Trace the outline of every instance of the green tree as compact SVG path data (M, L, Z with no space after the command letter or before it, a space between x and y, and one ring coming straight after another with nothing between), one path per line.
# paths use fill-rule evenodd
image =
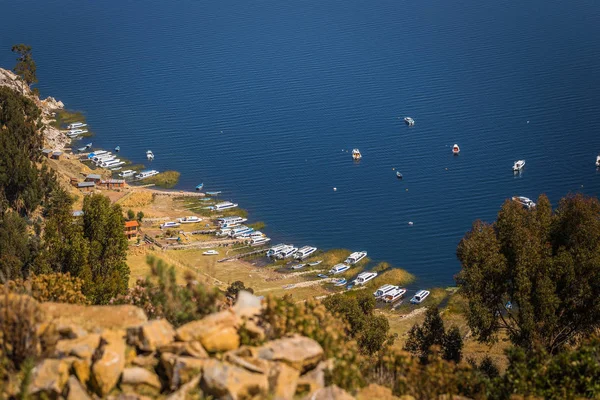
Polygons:
M9 211L0 216L0 272L4 279L16 279L21 277L29 260L29 251L27 226L23 218L14 212Z
M12 52L18 54L17 63L14 69L14 72L21 77L22 81L29 86L33 84L38 82L36 74L36 64L32 57L31 50L32 50L30 46L23 44L12 45ZM24 85L23 88L23 94L24 92Z
M136 216L137 221L140 223L141 223L144 217L144 213L141 211L139 211Z
M253 289L245 286L245 284L241 281L236 281L229 285L225 293L226 297L232 300L236 300L240 291L247 291L251 293L255 293Z
M131 209L130 208L127 212L127 219L130 221L134 220L135 216L135 212Z
M600 205L599 199L577 195L563 198L554 214L548 197L541 195L534 210L526 210L514 201L506 201L500 211L496 222L492 225L477 221L459 244L457 254L463 268L457 277L457 283L469 302L467 317L469 325L476 337L483 342L494 342L500 330L505 330L514 344L531 350L537 342L553 354L578 337L587 335L600 327L600 303L596 300L600 294Z
M442 348L444 343L445 333L444 323L439 313L437 306L431 306L426 309L425 319L422 325L416 324L410 329L404 349L411 353L413 356L418 357L424 364L432 352L432 347L435 346Z
M462 356L463 342L462 337L459 330L457 326L453 326L445 333L443 343L443 359L457 363L461 362Z

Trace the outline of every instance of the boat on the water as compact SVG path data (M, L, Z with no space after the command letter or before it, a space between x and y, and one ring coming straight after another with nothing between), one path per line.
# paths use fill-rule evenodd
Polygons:
M185 216L187 217L180 218L177 220L179 223L186 224L193 223L197 223L202 221L202 219L196 216Z
M136 179L138 180L142 180L150 177L159 174L159 171L155 170L145 170L147 171L143 171L136 175L135 176Z
M206 195L212 196L216 196L222 193L221 191L208 191L207 190Z
M598 155L596 159L596 166L599 167L600 167L600 155Z
M386 284L377 289L373 294L376 299L382 298L382 297L391 292L399 288L398 286L393 285L389 284Z
M209 250L202 253L204 255L217 255L219 254L218 251L214 250Z
M219 211L228 209L238 207L238 205L237 203L227 202L224 202L216 204L210 208L214 211Z
M356 285L363 285L375 278L378 274L377 272L363 272L359 274L358 274L357 278L353 281Z
M361 160L362 156L359 150L359 149L353 149L352 152L352 156L355 161Z
M460 149L458 145L459 144L454 144L452 150L452 151L454 155L458 155L460 151Z
M253 228L242 225L232 229L229 233L229 237L237 238L250 233L254 232Z
M514 172L518 172L522 170L524 168L525 164L525 160L517 160L519 161L515 161L513 165L513 170Z
M195 190L199 191L202 190L203 186L203 183L201 183L195 187Z
M409 117L405 117L404 120L405 123L409 126L414 126L415 122L413 118Z
M293 245L289 245L275 256L279 259L283 259L291 257L298 251L298 248L297 247L293 247Z
M301 260L307 258L314 253L317 249L316 247L306 246L304 246L298 250L294 257L299 260Z
M335 275L346 271L351 268L350 267L349 265L342 263L336 265L328 272L333 275Z
M221 228L231 228L239 225L247 221L247 220L248 219L237 216L233 216L229 217L225 217L219 218L217 220L217 225Z
M74 129L81 128L87 126L87 124L80 122L75 122L68 125L67 124L67 129L71 130Z
M342 286L346 285L347 281L346 278L340 278L333 281L335 287L336 286Z
M114 150L116 151L114 152L119 152L120 150L120 146L116 146Z
M355 252L350 255L345 261L346 264L352 265L356 264L366 257L368 252L364 251L358 251L360 252Z
M123 178L130 177L134 176L136 173L136 171L132 170L126 170L119 173L119 177Z
M430 292L426 290L421 290L417 292L410 301L410 303L415 304L419 304L421 303L429 296Z
M528 209L534 208L537 204L532 200L526 197L522 196L515 196L511 198L513 199L512 200L517 202L523 206Z
M151 150L147 150L146 155L148 160L151 161L155 158L155 157L152 151Z
M406 292L406 289L402 288L397 288L382 297L383 301L387 303L393 303L400 299Z
M262 246L268 243L271 239L265 236L260 236L262 237L255 237L251 239L250 246L255 247Z
M403 179L403 176L401 172L397 171L396 170L396 175L398 179Z
M267 251L266 255L267 257L271 257L275 256L285 248L287 246L284 244L279 244L272 247Z

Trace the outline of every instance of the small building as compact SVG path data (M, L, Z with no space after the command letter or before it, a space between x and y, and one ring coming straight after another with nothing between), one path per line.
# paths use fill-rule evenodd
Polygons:
M49 149L43 149L42 152L43 155L48 158L52 158L51 157L53 153L53 150Z
M96 184L100 183L102 179L101 175L97 174L88 174L85 179L85 182L92 182Z
M115 179L110 179L106 180L101 180L100 184L108 189L123 188L125 187L125 180Z
M59 160L63 158L63 152L61 151L54 151L51 156L52 159Z
M80 182L77 184L77 188L83 191L91 191L95 190L95 183L90 181L91 182L85 181L87 182Z
M139 228L139 224L138 222L134 220L135 221L126 221L125 224L124 228L124 232L128 240L129 239L130 239L137 236L138 234Z
M79 183L77 178L70 178L70 184L73 186L77 187L78 182Z

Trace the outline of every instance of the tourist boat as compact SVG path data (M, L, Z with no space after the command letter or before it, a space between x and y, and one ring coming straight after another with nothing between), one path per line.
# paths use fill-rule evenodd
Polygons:
M426 290L420 290L411 298L410 303L415 304L419 304L421 303L429 296L430 292Z
M301 260L306 258L313 254L317 249L316 247L307 246L303 246L305 247L300 248L294 257L299 260Z
M180 223L172 221L168 222L166 222L160 225L161 230L162 229L171 228L175 228L180 226Z
M254 229L243 225L242 225L232 229L229 233L229 236L235 238L239 237L243 235L248 234L254 231Z
M237 216L233 216L229 217L222 217L217 219L217 225L222 228L229 228L237 226L247 221L247 220L248 219Z
M114 154L113 156L111 152L107 152L103 151L105 152L99 152L94 154L91 158L92 162L98 162L99 160L103 160L109 158L114 158Z
M81 128L87 126L87 124L80 122L75 122L68 125L67 124L67 129L71 130L74 129Z
M94 157L102 155L108 153L108 151L100 150L93 152L89 154L88 155L88 159L93 159Z
M103 168L105 168L113 164L115 164L121 162L121 160L117 158L115 158L111 159L105 160L97 164Z
M103 163L112 161L116 160L116 157L113 155L109 155L111 156L101 157L98 160L92 161L96 166L100 166Z
M320 273L320 274L317 275L317 277L323 279L327 279L328 277L328 275Z
M159 171L155 170L148 170L140 172L134 177L138 180L142 180L156 175L159 174Z
M353 282L358 285L363 285L373 279L378 275L377 272L361 272Z
M83 148L79 148L76 150L80 153L82 153L86 151L88 149L85 147L81 147Z
M362 157L362 156L359 150L359 149L353 149L352 151L352 155L353 159L357 161L361 159Z
M386 284L377 289L373 294L376 299L378 299L395 290L399 287L394 285L388 284Z
M600 167L600 155L598 155L596 159L596 166L599 167Z
M207 190L206 195L212 196L216 196L222 193L221 191L208 191Z
M409 126L414 126L415 122L413 118L409 117L405 117L404 120L405 123Z
M284 244L279 244L272 247L267 251L266 255L267 257L271 257L276 255L287 246Z
M116 146L114 150L115 152L119 152L120 150L120 146Z
M350 266L346 264L342 263L336 265L328 272L331 274L335 275L346 271L350 269Z
M67 132L67 136L72 139L78 137L78 136L89 132L86 130L82 130L78 132L71 132L70 130L68 134Z
M179 217L178 222L184 224L193 223L197 223L202 221L202 219L196 216L185 216L187 217L180 218Z
M308 263L308 266L316 266L322 263L323 261L324 260L320 260L316 261Z
M454 144L452 150L453 154L458 155L460 151L460 149L458 145L459 144Z
M119 167L125 164L125 162L117 159L117 160L102 164L101 167L107 169L118 167Z
M217 236L229 236L230 232L231 232L232 228L223 228L225 229L221 229L218 231L216 233Z
M398 170L396 173L397 178L399 179L403 179L403 177L402 172L401 174Z
M513 171L516 172L520 171L524 168L525 164L525 160L517 160L519 161L515 161L513 165Z
M203 186L203 183L201 183L195 187L195 190L199 191L202 190Z
M211 209L215 211L219 211L228 209L238 207L238 204L230 202L221 202L223 203L219 203L213 206L212 207Z
M406 289L402 288L397 288L382 297L383 301L387 303L393 303L400 299L406 292Z
M276 257L279 259L283 259L291 257L298 251L298 248L292 246L288 246L288 247L282 250Z
M290 266L290 269L294 270L298 270L303 268L307 265L305 264L297 264Z
M358 251L360 252L355 252L350 255L345 261L346 264L352 265L356 264L366 257L368 252L364 251Z
M131 177L135 175L136 171L132 170L126 170L119 173L119 177L124 178Z
M209 250L202 253L204 255L217 255L219 254L218 251L214 250Z
M523 206L528 209L534 208L536 205L536 203L530 199L526 197L522 196L516 196L512 197L512 200L517 202Z
M122 169L122 168L123 167L119 166L115 168L110 168L111 171L118 171Z
M346 285L347 281L346 278L338 278L333 281L335 287L336 286L342 286Z
M259 237L252 238L252 239L250 243L251 246L256 247L264 245L268 243L271 239L267 237L263 236Z
M151 150L147 150L146 155L148 160L152 161L155 157L152 151Z

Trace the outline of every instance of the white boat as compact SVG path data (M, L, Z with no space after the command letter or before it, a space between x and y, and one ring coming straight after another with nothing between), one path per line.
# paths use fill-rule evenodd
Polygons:
M430 292L426 290L421 290L417 292L410 301L413 304L419 304L421 303L429 296Z
M360 149L353 149L352 152L352 156L354 160L359 160L363 157L362 156L359 150Z
M522 196L516 196L512 197L512 200L517 202L523 206L528 209L534 208L536 205L536 203L530 199L526 197Z
M136 179L139 180L145 179L149 177L155 176L156 175L160 173L156 170L145 170L147 171L143 171L136 175L135 176Z
M413 118L409 117L405 117L404 120L405 123L409 126L414 126L415 122Z
M517 160L519 161L515 161L513 165L513 171L516 172L520 171L524 168L525 164L525 160Z
M250 245L254 247L261 246L267 244L271 239L267 237L263 236L261 237L256 237L251 240Z
M217 255L219 254L218 251L214 250L209 250L202 253L204 255Z
M118 171L122 169L122 168L123 167L119 166L115 168L110 168L111 171Z
M320 260L312 262L311 262L306 265L310 266L316 266L322 263L323 261L324 260Z
M600 155L598 155L596 159L596 166L599 167L600 167Z
M337 274L344 272L350 269L350 266L346 264L341 263L336 265L329 271L329 273L334 275Z
M377 272L363 272L359 274L358 275L354 282L357 285L363 285L373 279L378 275Z
M71 129L66 132L68 136L69 135L78 135L82 133L87 132L87 130L79 129Z
M152 151L151 150L147 150L146 155L148 160L152 161L155 157Z
M292 257L298 250L298 248L297 247L293 247L293 245L289 245L275 256L279 259L284 259Z
M455 155L459 154L460 150L459 146L457 145L459 144L454 144L452 150L453 154L455 154Z
M390 292L388 293L382 297L383 301L387 303L393 303L400 299L406 292L406 289L402 288L397 288Z
M266 255L267 257L271 257L276 255L287 246L284 244L279 244L272 247L268 250Z
M117 158L118 159L111 159L104 161L99 164L102 168L106 168L112 166L114 166L114 164L118 164L122 162L123 164L119 164L121 165L125 164L121 160Z
M307 265L305 264L295 264L297 265L293 265L289 268L293 270L298 270L303 268Z
M239 236L242 238L253 239L253 238L264 237L265 235L260 231L253 231Z
M116 167L120 167L126 163L123 161L116 160L116 161L108 163L109 164L101 165L102 169L103 168L111 169Z
M313 254L317 249L316 247L307 246L303 246L305 247L300 248L294 257L299 260L301 260L306 258Z
M373 294L376 299L382 298L382 297L391 292L399 288L398 286L393 285L389 284L386 284L377 289Z
M211 209L215 211L219 211L228 209L238 207L238 204L230 202L223 202L221 203L215 204Z
M334 285L337 286L342 286L346 285L347 281L345 278L340 278L333 280Z
M114 157L111 152L103 151L99 151L95 153L93 153L89 156L88 157L93 161L91 162L96 162L99 160L105 159L107 158Z
M87 124L79 122L75 122L68 125L67 124L67 129L71 130L74 129L81 128L87 126Z
M179 218L178 221L179 223L184 224L193 223L197 223L202 221L202 219L196 216L185 216L187 217Z
M243 225L240 226L235 228L234 228L229 232L229 236L235 238L239 237L246 234L250 233L254 231L254 229Z
M162 229L171 228L179 227L181 224L177 222L171 221L170 222L166 222L160 225L161 230Z
M125 170L118 174L121 178L131 177L131 176L135 175L136 171L132 170Z
M366 257L368 252L364 251L358 251L360 252L355 252L350 255L345 261L346 264L352 265L356 264Z
M231 232L232 228L226 228L218 231L216 233L217 236L229 236L230 232Z
M217 220L217 225L222 228L225 228L238 226L243 223L247 221L247 220L248 219L237 216L233 216L229 217L225 217L219 218Z

